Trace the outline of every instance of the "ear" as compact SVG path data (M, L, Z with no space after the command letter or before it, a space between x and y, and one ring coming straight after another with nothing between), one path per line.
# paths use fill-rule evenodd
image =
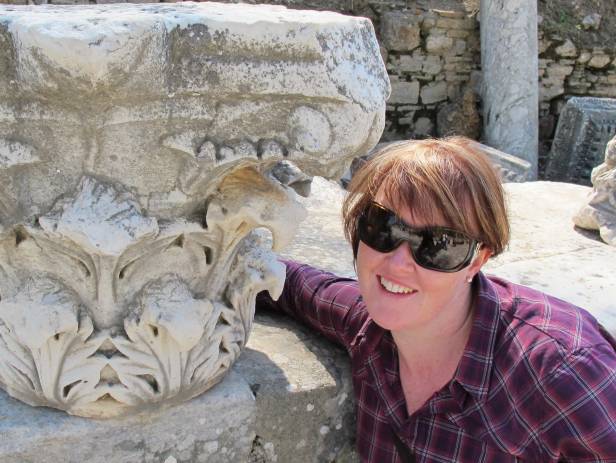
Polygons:
M472 262L465 270L467 275L467 280L473 278L477 274L492 255L492 250L484 246L480 248Z

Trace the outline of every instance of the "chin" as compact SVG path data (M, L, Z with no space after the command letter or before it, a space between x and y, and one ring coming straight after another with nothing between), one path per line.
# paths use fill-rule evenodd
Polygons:
M386 330L393 331L400 331L414 328L413 327L413 323L407 320L403 321L399 315L394 313L387 313L385 314L380 311L373 312L368 309L370 316L375 323L382 328Z

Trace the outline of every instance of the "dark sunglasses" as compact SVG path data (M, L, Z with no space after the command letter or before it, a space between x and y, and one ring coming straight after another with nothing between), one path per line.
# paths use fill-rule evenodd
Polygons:
M371 202L358 221L358 238L372 249L382 253L387 253L393 251L403 242L408 243L412 255L416 263L423 268L441 272L456 272L469 265L481 244L458 230L437 226L418 228L412 227L403 222L394 212L375 202Z

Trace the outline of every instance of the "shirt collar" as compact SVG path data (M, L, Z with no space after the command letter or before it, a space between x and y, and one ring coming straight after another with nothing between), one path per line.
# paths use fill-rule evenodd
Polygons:
M484 401L489 391L497 335L500 310L500 300L496 290L491 282L483 273L479 272L474 282L475 295L473 302L473 323L468 341L465 347L463 355L453 379L457 383L461 385L464 390L479 401Z

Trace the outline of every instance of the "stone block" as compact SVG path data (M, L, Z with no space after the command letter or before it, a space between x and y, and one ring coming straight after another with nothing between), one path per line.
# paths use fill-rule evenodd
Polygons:
M560 77L564 78L572 73L575 67L555 63L548 66L547 69L547 73L549 76Z
M455 55L460 55L464 54L467 48L467 43L465 40L457 39L454 42L454 46L452 47L451 52Z
M435 135L434 134L434 124L430 118L424 117L419 117L414 123L413 132L414 136L423 138Z
M259 450L266 454L265 462L338 462L340 454L353 450L353 437L355 433L355 412L349 359L346 351L321 338L309 329L301 326L282 314L257 313L254 329L245 351L233 369L245 378L256 398L255 433L261 445ZM332 226L336 210L332 208L332 217L321 225ZM323 194L317 188L315 195ZM328 259L324 259L321 265L326 265ZM316 227L315 222L306 227Z
M445 80L448 82L452 82L456 83L468 81L469 77L468 73L460 73L458 70L458 73L450 72L446 73L444 81Z
M426 33L430 31L432 28L436 27L437 19L437 15L432 11L428 11L423 17L421 24L421 28L422 32Z
M420 105L401 105L403 106L398 106L397 110L401 112L410 111L416 111L422 109L422 106Z
M442 61L440 57L432 55L428 55L422 64L421 68L424 73L434 75L438 74L442 71L443 67Z
M592 58L585 64L590 68L595 69L601 69L605 68L609 65L612 60L611 57L605 54L593 54Z
M555 48L555 53L560 57L572 57L572 58L577 56L577 49L571 40L567 39L563 44Z
M27 463L111 463L130 463L135 462L162 463L168 459L208 463L225 463L231 461L248 461L256 431L256 408L255 399L249 385L239 373L232 372L217 386L204 395L166 410L148 412L128 418L102 421L73 417L59 411L45 408L33 408L9 397L0 390L0 408L2 415L0 422L0 461Z
M424 58L423 57L419 57L407 55L400 55L399 62L397 67L400 72L414 73L419 72L422 70Z
M428 53L442 54L448 51L453 47L454 43L454 39L445 35L430 34L427 38L425 46Z
M388 100L388 104L415 104L418 102L420 85L418 81L414 81L408 82L404 81L394 82L391 83L391 94Z
M587 51L583 51L579 56L577 59L577 62L581 64L584 64L589 62L593 56L591 52Z
M463 63L472 64L474 60L470 57L466 56L446 56L445 58L445 62L448 63Z
M575 81L569 80L568 85L568 87L571 91L579 93L584 94L586 93L588 89L592 87L592 84L588 82L582 81Z
M603 98L574 97L569 100L560 114L552 146L546 168L546 178L555 181L562 181L590 185L591 170L602 162L605 149L608 142L616 133L616 100Z
M421 19L418 15L408 12L391 11L384 13L381 17L381 38L382 42L388 50L405 51L409 51L418 47L421 43L420 34L421 24Z
M462 30L473 30L477 25L476 21L472 19L454 18L439 18L436 23L437 27L445 29Z
M447 36L448 36L455 39L456 38L466 39L470 36L472 32L467 30L451 30L447 32Z
M432 83L423 86L420 93L421 97L421 102L424 104L430 104L439 102L447 100L447 83L443 81L440 82Z

